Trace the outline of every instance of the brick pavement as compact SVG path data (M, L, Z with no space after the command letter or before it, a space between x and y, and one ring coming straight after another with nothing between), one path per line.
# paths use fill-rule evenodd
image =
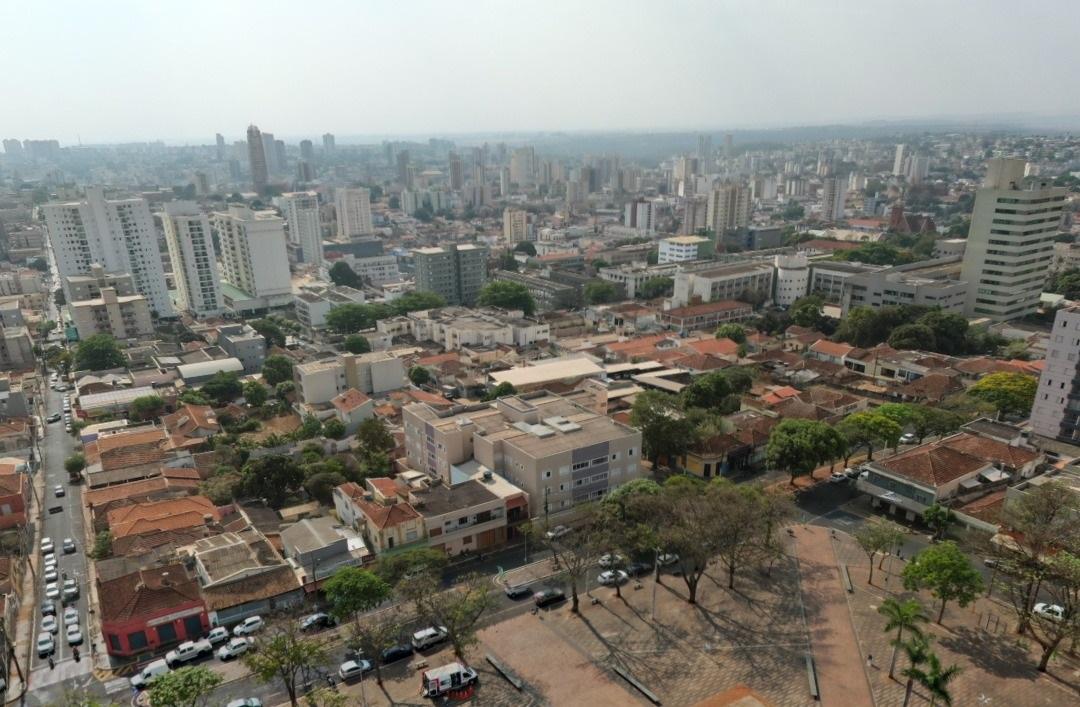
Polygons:
M873 705L870 685L863 669L863 658L845 597L846 592L831 542L829 530L823 527L802 525L795 528L795 533L803 595L810 629L810 640L820 685L822 703L828 705Z
M993 707L1032 707L1055 705L1080 704L1080 663L1065 656L1051 660L1049 675L1040 674L1035 668L1038 658L1038 644L1015 634L1015 616L1008 607L991 599L981 598L965 609L952 602L946 609L943 625L930 624L926 631L933 637L932 646L944 665L959 664L963 670L950 686L954 704ZM903 591L900 577L905 561L895 557L885 559L879 571L875 560L874 585L868 585L869 561L852 537L837 531L834 542L836 555L841 563L849 565L855 590L848 600L863 653L870 652L874 657L877 668L870 671L875 703L882 707L903 705L905 683L899 673L906 666L902 654L897 660L897 680L887 678L892 649L889 642L895 635L882 632L886 620L876 610L886 597L919 598L933 621L936 617L936 605L929 593L917 594ZM927 696L916 686L911 705L930 704Z

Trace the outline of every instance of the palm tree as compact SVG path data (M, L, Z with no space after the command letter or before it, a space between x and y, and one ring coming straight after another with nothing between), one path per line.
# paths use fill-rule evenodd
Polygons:
M905 630L914 637L919 638L924 636L918 624L928 622L929 618L924 612L920 602L916 598L901 602L891 597L886 599L877 611L888 619L883 631L887 632L897 629L896 639L892 642L893 648L892 657L890 663L889 678L894 678L896 663L900 645L902 645Z
M941 699L944 705L951 706L952 702L951 695L948 691L948 684L963 670L956 664L942 670L940 659L932 652L928 657L929 669L917 675L915 679L931 694L930 706L934 707L937 699Z
M914 637L910 640L899 644L904 651L909 661L909 667L904 669L901 674L907 678L905 695L903 707L908 707L913 690L914 683L917 679L921 685L928 676L920 667L928 661L930 653L928 640L924 637Z

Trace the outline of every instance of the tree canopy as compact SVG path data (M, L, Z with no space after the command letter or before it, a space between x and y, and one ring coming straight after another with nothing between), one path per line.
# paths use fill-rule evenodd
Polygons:
M674 279L670 277L653 277L643 282L637 293L640 298L645 299L654 299L660 297L667 297L673 294Z
M346 286L354 288L359 288L363 286L362 278L345 262L340 260L332 265L329 270L329 277L334 284L340 286Z
M152 684L149 695L149 704L153 707L199 707L206 704L212 691L224 681L222 676L205 666L183 666L162 675Z
M432 378L430 371L426 367L419 365L415 365L410 368L408 375L410 381L417 386L422 386L431 382Z
M1055 273L1050 279L1044 289L1045 292L1054 293L1063 295L1066 299L1073 300L1080 299L1080 269L1074 268Z
M245 492L254 496L265 498L270 506L276 508L281 507L288 496L299 491L304 480L304 472L291 457L274 454L249 461L243 470Z
M602 280L595 280L586 284L584 288L584 296L586 303L591 305L609 303L617 300L618 296L618 291L614 284L610 282Z
M525 254L529 256L536 256L537 252L533 243L526 241L522 241L515 244L514 251L516 252Z
M343 347L348 353L357 354L361 354L371 352L371 345L364 336L357 334L348 335L343 343Z
M238 374L231 371L219 371L202 386L201 392L219 405L224 405L234 400L242 395L243 389Z
M165 409L165 400L161 397L157 395L148 395L139 397L131 401L129 407L129 412L133 419L141 421L155 419L161 415Z
M661 391L648 390L637 395L631 410L631 424L642 432L644 452L653 463L657 464L664 457L673 460L684 453L697 440L699 432L698 425L684 414L678 397Z
M988 375L979 380L967 391L969 395L992 404L1000 414L1024 414L1030 412L1037 391L1038 381L1035 377L1019 373L1001 372Z
M267 384L274 386L285 381L291 381L293 377L293 363L291 359L283 355L274 355L266 358L263 365L262 371L263 377Z
M527 317L535 312L536 306L535 302L525 285L515 282L500 280L495 280L487 284L481 291L478 302L482 306L488 306L511 310L522 310Z
M843 455L846 448L845 441L834 428L817 421L801 419L784 419L772 429L766 449L767 463L773 467L785 470L790 474L792 484L797 476L811 474L818 465Z
M742 325L735 323L726 323L719 326L715 332L715 337L719 339L724 338L730 339L736 343L741 344L746 342L747 338L746 332Z
M839 252L833 258L837 260L853 261L877 265L900 265L914 262L915 256L908 250L903 250L887 243L875 242L861 243L858 248Z
M934 597L941 601L937 622L941 623L946 605L950 601L956 601L961 607L965 607L981 593L984 587L983 579L967 558L952 541L944 541L926 548L909 561L902 572L904 587L910 591L929 589Z
M126 361L119 346L113 337L107 334L94 334L81 341L76 349L75 360L76 369L81 370L99 371L122 367L126 366Z
M249 322L250 326L259 334L263 336L269 344L283 348L286 343L286 338L285 334L279 325L270 319L263 318L254 320Z
M323 589L330 604L333 615L340 620L359 619L359 614L376 608L392 594L392 588L384 579L372 571L355 567L343 567L335 572L324 584Z

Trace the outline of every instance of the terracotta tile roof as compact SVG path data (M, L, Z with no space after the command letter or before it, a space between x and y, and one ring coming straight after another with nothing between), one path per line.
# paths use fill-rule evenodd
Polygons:
M11 418L0 423L0 437L16 436L29 433L29 424L27 420L23 418Z
M957 380L955 376L933 373L920 378L900 387L898 392L904 395L926 400L939 401L949 394L962 390L964 386Z
M1007 489L1000 489L954 509L957 511L989 523L998 523L1005 503Z
M254 575L238 581L203 590L204 600L209 610L217 611L251 602L268 599L300 589L300 583L294 571L286 564L281 567Z
M800 393L799 390L790 386L782 386L771 390L761 396L762 401L772 405L777 404L785 400L798 397Z
M176 548L189 545L207 536L208 532L204 525L190 527L165 529L113 539L112 552L113 556L126 556L137 557L154 552L163 555L167 555Z
M751 305L743 302L732 300L718 300L710 302L674 308L662 312L662 315L668 317L689 317L720 312L741 310L742 309L752 309Z
M23 464L22 460L13 460L5 459L0 461L0 495L14 495L23 493L26 475L17 471L17 468Z
M686 346L701 354L706 354L735 356L738 352L739 345L730 339L726 338L718 339L714 338L695 341L687 342Z
M438 407L453 407L453 402L439 395L419 390L409 389L407 390L398 391L391 395L391 399L403 401L406 405L409 402L423 402Z
M331 402L336 409L343 414L348 414L371 400L367 395L354 388L350 388L333 398Z
M846 344L833 342L823 339L819 339L810 346L810 351L834 357L842 357L846 356L854 351L854 347Z
M358 498L363 499L365 492L363 488L358 484L354 482L346 482L336 487L339 491L348 497L354 499Z
M677 366L694 371L708 371L730 367L735 365L729 361L707 354L696 354L682 357L675 362Z
M101 620L106 621L126 621L134 618L148 617L165 612L174 607L202 600L198 583L188 576L182 564L172 564L160 568L146 569L105 582L99 582L98 590Z
M119 484L102 488L85 490L83 495L84 501L89 507L98 507L107 503L139 496L144 496L167 489L169 485L168 479L158 476Z
M214 433L220 431L220 426L217 420L216 414L210 406L183 404L176 412L163 416L162 420L165 427L170 433L188 436L192 435L197 431L202 430Z
M605 347L609 353L617 354L629 351L646 350L653 350L657 344L665 341L675 339L671 334L655 334L631 339L626 341L609 343Z
M773 405L773 409L781 416L785 418L794 418L814 420L822 420L828 417L829 413L818 406L804 401L797 398L788 398Z
M115 538L155 531L200 526L205 524L205 516L209 516L215 520L219 520L220 516L216 506L207 498L200 495L178 499L174 499L130 505L110 511L107 516L107 522Z
M405 523L422 517L410 504L401 502L385 505L380 504L353 497L354 503L363 515L369 519L372 524L381 529Z
M392 498L397 496L397 485L393 480L387 477L366 478L366 482L375 490L384 496Z
M392 405L382 405L374 407L374 411L377 416L387 418L391 418L400 414L398 409Z
M448 353L439 354L416 359L416 364L422 366L435 366L449 362L459 362L459 354L452 352L446 352Z
M1038 455L1033 451L969 433L962 432L941 440L915 448L880 462L881 466L890 471L912 479L924 485L934 487L963 477L991 464L996 464L1013 468L1019 468L1036 459Z
M1019 468L1035 460L1038 456L1038 452L1020 447L1011 445L989 438L968 433L961 433L942 440L952 448L978 458L1012 468Z
M748 358L758 363L774 362L781 363L788 366L794 365L802 361L802 357L797 354L791 352L778 349L773 349L750 355Z

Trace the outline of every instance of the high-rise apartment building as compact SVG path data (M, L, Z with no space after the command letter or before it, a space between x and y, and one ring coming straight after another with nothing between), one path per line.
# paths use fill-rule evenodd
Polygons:
M750 199L750 189L738 184L724 184L710 193L707 204L706 227L718 235L728 230L749 226L751 212Z
M224 136L219 133L215 134L216 148L216 158L218 162L224 161L226 157L226 146Z
M336 192L336 202L337 230L338 236L348 239L358 236L374 233L370 202L370 191L366 188L339 188Z
M734 153L733 136L730 132L724 135L724 154L725 158L730 159Z
M710 135L704 134L698 136L698 143L697 158L704 172L708 173L711 172L712 160L712 139Z
M209 217L192 201L177 201L165 203L162 218L176 288L178 306L200 318L220 315L223 309L220 279Z
M502 167L499 172L500 180L500 196L504 198L511 193L511 175L509 167Z
M264 192L269 182L269 173L266 153L262 134L257 126L249 125L247 132L247 144L249 165L253 186L256 192L260 194Z
M1055 438L1074 444L1080 443L1080 307L1071 307L1057 311L1047 347L1044 370L1041 375L1030 418L1032 430L1039 435L1050 438Z
M656 211L654 202L642 198L638 198L626 204L624 211L624 225L630 228L635 228L641 231L652 232L656 230Z
M534 149L531 147L522 147L512 150L510 162L510 181L519 185L530 185L535 181L536 165Z
M323 149L327 152L332 152L336 150L336 139L334 135L330 133L326 133L322 135Z
M1054 239L1058 232L1066 202L1067 188L1050 186L1050 181L1037 179L1025 188L1023 184L1025 159L997 158L989 161L986 178L976 194L964 258L961 278L969 283L965 314L970 317L988 317L997 321L1015 319L1036 311L1054 255Z
M314 160L314 150L313 141L305 139L300 142L300 153L301 159L309 161Z
M80 339L103 333L120 340L137 339L153 336L154 330L147 299L141 295L118 295L113 288L104 288L99 298L70 302L68 307L72 320Z
M320 265L323 261L323 244L318 195L313 190L303 192L291 192L282 195L278 201L288 227L288 235L291 242L300 246L302 262Z
M171 317L174 313L165 277L156 229L147 201L141 198L105 199L103 187L88 187L83 201L49 204L42 206L60 277L88 274L93 263L102 264L104 271L131 273L137 291L146 297L154 313L160 317ZM72 293L65 291L70 302Z
M288 305L292 300L291 284L284 221L272 211L255 212L241 204L230 204L228 212L215 212L212 221L218 234L221 250L224 303L235 310L259 309Z
M279 172L281 168L277 158L277 151L275 143L275 138L272 133L262 132L261 138L268 171L271 174Z
M449 185L452 190L460 190L464 184L464 166L461 157L455 153L450 153L448 161L448 176Z
M504 239L509 245L528 240L528 214L524 209L510 208L505 208L503 216L503 233Z
M892 172L894 176L901 176L904 174L905 158L905 150L906 146L903 144L898 144L896 147Z
M410 155L408 150L402 150L396 154L396 163L398 183L407 188L412 188L412 182L409 168L410 166Z
M443 248L435 247L421 248L413 251L415 270L416 290L433 292L442 297L448 305L474 306L487 280L487 248L472 244L453 245Z
M847 180L839 177L829 177L824 180L822 191L822 205L821 209L822 219L827 222L835 222L843 219L844 213Z

